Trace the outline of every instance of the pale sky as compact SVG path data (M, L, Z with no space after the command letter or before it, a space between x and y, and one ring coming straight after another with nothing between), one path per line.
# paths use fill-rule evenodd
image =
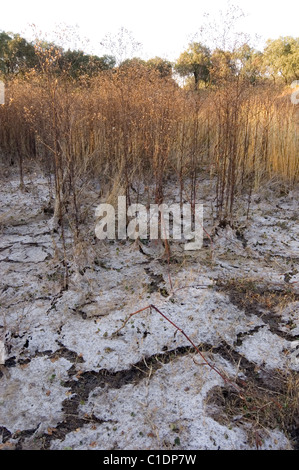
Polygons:
M44 37L49 33L48 39L54 39L53 31L59 31L64 41L66 37L65 27L75 28L80 37L89 41L89 46L85 46L85 50L100 55L108 52L101 47L100 42L107 33L115 34L122 27L130 31L135 40L143 44L143 48L137 55L146 59L157 56L174 60L180 55L192 39L201 40L200 35L196 36L205 21L204 13L210 13L210 18L219 15L219 10L227 10L227 0L211 0L207 1L197 0L96 0L86 0L82 1L72 0L53 0L49 1L35 0L18 0L10 1L2 0L0 8L0 30L19 33L28 39L33 39L31 24L35 24L38 31L42 31ZM236 25L237 32L249 33L252 38L257 34L263 39L275 39L281 36L299 36L299 5L298 0L285 0L278 2L267 0L232 0L231 4L240 7L245 15ZM81 43L77 41L78 48L82 48ZM62 42L57 38L56 43ZM211 35L216 32L211 30Z

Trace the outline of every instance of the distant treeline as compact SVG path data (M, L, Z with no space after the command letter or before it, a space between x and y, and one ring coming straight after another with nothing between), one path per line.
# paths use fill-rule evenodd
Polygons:
M283 38L268 42L264 52L256 52L247 43L233 51L211 50L199 43L191 43L174 64L160 58L144 61L138 58L119 61L112 56L90 56L81 51L64 50L52 44L43 42L29 43L19 36L0 33L0 67L5 85L5 104L0 106L0 157L6 168L18 164L20 172L20 187L24 187L26 165L35 162L54 184L54 219L61 224L64 220L73 225L78 235L82 218L83 188L97 180L111 198L118 194L126 195L129 203L137 197L140 185L147 187L149 200L162 204L166 186L170 180L176 185L180 202L189 200L193 207L200 197L200 174L208 171L215 182L216 216L220 219L233 219L235 202L239 194L247 194L249 208L252 191L271 180L290 188L299 182L299 159L298 106L291 101L292 88L288 84L299 78L299 39ZM178 75L184 78L181 83L176 80Z
M199 42L191 42L187 49L183 51L174 63L159 57L145 61L137 57L124 60L118 64L113 54L100 56L87 54L81 50L66 50L52 43L41 40L30 42L18 35L6 32L0 32L0 75L8 78L12 75L24 73L30 69L43 70L45 54L55 68L57 73L67 71L71 77L76 78L83 75L90 76L106 70L114 70L119 67L140 66L158 70L162 77L170 77L175 73L185 78L184 85L196 89L203 87L212 86L217 82L241 75L246 78L253 84L260 80L271 79L275 82L282 80L286 84L290 84L295 80L299 80L299 38L287 37L282 37L272 40L268 40L263 51L258 51L246 43L236 48L232 51L218 48L212 50Z

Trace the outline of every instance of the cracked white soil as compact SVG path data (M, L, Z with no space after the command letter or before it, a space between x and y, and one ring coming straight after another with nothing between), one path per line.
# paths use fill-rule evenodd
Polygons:
M157 245L147 242L141 248L132 241L122 242L99 241L94 236L94 209L99 200L92 200L85 228L86 238L79 248L73 249L71 234L67 234L70 279L68 289L63 290L60 234L51 232L49 215L43 211L48 201L47 179L33 175L26 182L26 192L20 192L17 177L2 182L0 192L0 289L1 295L0 338L4 347L0 376L0 448L42 449L234 449L243 450L257 448L252 439L255 424L239 416L226 421L216 418L226 412L210 399L214 391L228 386L228 393L236 393L193 349L185 336L178 331L154 309L146 309L131 317L123 327L123 321L132 313L149 305L154 305L183 331L219 371L233 383L252 380L246 373L251 368L258 380L278 370L298 372L299 304L299 229L298 190L279 197L269 189L254 197L248 222L240 207L238 222L243 231L219 226L214 234L212 247L207 237L202 250L186 253L178 242L171 244L172 258L170 263L163 259ZM218 288L219 282L234 281L236 285L244 279L250 280L251 285L277 292L291 291L290 299L275 308L257 307L248 311L235 302L227 289ZM294 444L283 430L264 427L259 433L259 449L292 449ZM201 189L206 231L212 230L209 209L208 182ZM246 361L247 369L242 368L242 360Z

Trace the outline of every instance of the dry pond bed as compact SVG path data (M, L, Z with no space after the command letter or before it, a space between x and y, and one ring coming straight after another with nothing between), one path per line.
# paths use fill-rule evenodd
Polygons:
M33 174L26 179L26 191L20 191L17 177L2 180L0 192L0 249L1 295L0 338L5 346L5 360L0 372L0 445L2 449L99 449L236 450L259 449L299 449L299 272L299 238L298 189L281 194L269 187L253 197L249 219L243 214L241 202L236 225L214 225L210 215L209 183L203 183L201 190L207 236L201 250L186 253L180 243L171 243L171 257L165 258L159 244L127 241L99 241L94 235L94 208L99 201L91 195L89 215L80 244L74 246L71 232L66 232L69 277L68 288L64 288L60 233L52 231L48 209L48 184L44 177ZM184 332L178 331L157 309Z

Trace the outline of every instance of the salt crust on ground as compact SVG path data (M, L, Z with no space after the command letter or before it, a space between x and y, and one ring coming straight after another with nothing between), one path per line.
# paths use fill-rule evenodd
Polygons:
M156 248L145 244L143 254L133 242L123 244L96 242L87 251L92 260L101 261L87 263L83 271L74 266L71 274L69 291L61 291L60 267L56 257L59 240L49 229L49 220L40 208L47 202L47 181L36 176L35 187L22 194L15 179L1 186L0 203L1 238L0 242L1 298L0 334L6 348L6 362L1 375L0 427L10 434L4 445L17 445L19 432L30 430L30 436L23 439L23 447L32 448L38 437L59 425L65 419L65 402L73 398L71 387L64 384L69 380L80 381L80 374L90 371L96 373L126 371L142 360L189 345L188 340L154 310L148 309L132 317L117 336L113 335L130 313L153 304L185 331L195 344L217 348L225 343L249 361L268 370L288 368L299 371L299 362L296 355L298 328L298 302L291 303L275 313L281 318L278 331L273 332L261 314L249 314L231 302L228 294L214 290L215 279L251 278L257 283L272 285L279 290L288 275L294 292L298 294L298 274L294 268L299 259L298 222L296 215L298 194L292 193L275 202L269 197L253 204L253 216L241 240L230 227L219 230L214 239L212 263L210 247L188 255L182 266L162 263L154 256ZM252 445L248 438L248 427L243 423L222 425L210 416L204 399L215 386L224 387L221 377L208 367L194 362L194 353L188 353L163 364L154 372L149 371L142 380L115 388L93 388L85 402L75 409L79 420L87 414L96 416L96 421L67 432L62 439L51 438L50 449L113 449L251 449ZM290 449L290 443L282 431L268 429L264 434L261 449ZM237 367L219 354L209 353L209 358L232 379L238 373ZM170 292L169 278L173 281L174 293ZM174 252L182 253L181 247L173 246ZM294 337L294 341L285 338L284 333ZM291 319L293 323L292 330L287 327Z

